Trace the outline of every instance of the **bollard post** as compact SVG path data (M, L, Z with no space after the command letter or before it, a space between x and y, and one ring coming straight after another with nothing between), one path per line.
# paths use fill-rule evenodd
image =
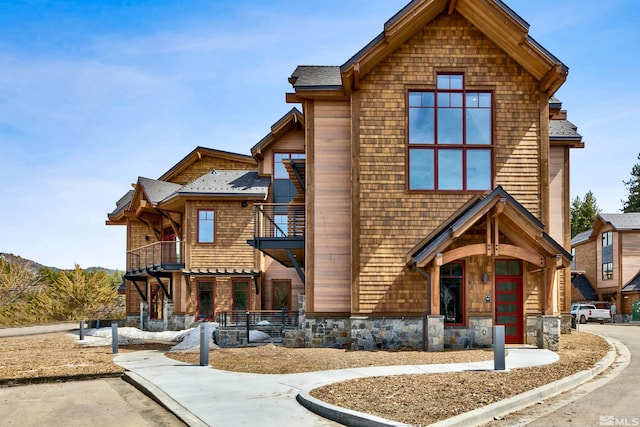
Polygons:
M208 366L209 346L208 338L207 333L207 327L206 323L201 323L200 326L200 366Z
M494 370L505 370L505 325L495 325L494 328Z
M79 340L84 340L84 322L82 319L80 322L79 336Z
M118 351L118 327L117 323L111 324L112 328L112 353L117 355Z
M246 328L247 340L247 344L251 343L250 342L250 313L248 310L246 313Z

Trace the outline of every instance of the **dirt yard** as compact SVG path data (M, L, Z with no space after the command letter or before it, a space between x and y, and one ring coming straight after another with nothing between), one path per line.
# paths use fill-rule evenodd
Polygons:
M559 362L545 367L521 369L501 373L479 372L381 377L343 382L314 390L311 395L330 403L406 423L423 425L447 418L534 388L591 367L605 355L610 348L602 338L574 331L569 335L563 335ZM436 353L410 351L402 352L361 352L332 349L287 349L270 345L260 347L210 350L209 361L213 368L244 372L267 373L287 373L355 367L454 362L489 360L493 357L492 351L476 350ZM121 374L123 370L112 362L111 347L92 347L78 346L72 334L61 333L21 337L0 338L0 386L40 382L49 382ZM153 344L120 346L120 352L148 349L168 350L169 345ZM198 365L199 353L173 353L167 356Z

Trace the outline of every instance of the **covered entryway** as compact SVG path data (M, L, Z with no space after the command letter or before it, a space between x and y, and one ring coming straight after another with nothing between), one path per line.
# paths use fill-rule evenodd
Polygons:
M498 187L489 194L474 196L450 217L407 253L407 265L427 279L428 314L443 316L444 335L449 337L451 342L463 334L462 329L468 329L470 340L475 340L478 332L480 341L487 331L480 330L488 325L505 325L506 343L526 343L528 336L525 332L528 317L556 316L563 308L561 281L558 271L569 268L571 255L545 232L545 227L537 218L503 189ZM447 322L448 313L443 310L442 300L447 298L447 266L457 262L464 263L465 267L460 278L462 283L460 301L464 301L460 311L463 315L455 323Z

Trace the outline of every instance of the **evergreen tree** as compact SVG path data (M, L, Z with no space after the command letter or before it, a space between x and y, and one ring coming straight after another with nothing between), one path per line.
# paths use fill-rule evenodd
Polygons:
M103 271L90 272L82 270L77 264L74 270L59 273L39 298L39 308L50 320L66 320L103 319L119 315L120 305L118 298L117 287L114 283L114 278Z
M32 302L42 290L41 283L41 277L29 267L26 263L16 262L8 262L0 256L0 325L15 325L34 322L41 320L33 307Z
M631 171L631 178L627 181L623 181L625 186L628 191L628 197L626 201L621 201L624 203L622 211L625 213L636 212L640 212L640 163L636 163L633 167ZM640 162L640 153L637 158Z
M591 229L594 221L601 210L597 205L595 197L591 191L589 190L582 199L577 195L573 201L570 208L571 224L571 238L580 233Z

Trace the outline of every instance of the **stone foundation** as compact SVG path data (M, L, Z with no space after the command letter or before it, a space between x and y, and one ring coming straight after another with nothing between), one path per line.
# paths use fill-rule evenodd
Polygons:
M559 351L560 328L561 320L559 316L553 316L545 315L537 317L537 328L538 332L537 341L537 347L543 349L548 349L554 351Z
M561 316L560 333L563 334L571 334L571 325L572 317L570 313L566 314L562 314Z
M356 350L363 350L398 349L407 348L418 349L422 348L422 333L423 325L422 318L411 318L405 317L395 318L383 317L385 318L365 317L351 317L351 349Z
M428 315L426 321L427 319L427 330L426 337L427 343L426 347L427 351L432 352L440 352L444 351L445 334L444 323L444 316L440 315Z

